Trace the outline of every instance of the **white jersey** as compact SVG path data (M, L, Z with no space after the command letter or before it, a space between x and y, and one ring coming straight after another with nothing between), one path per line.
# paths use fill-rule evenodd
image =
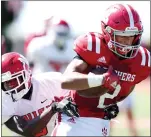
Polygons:
M15 115L16 102L12 103L12 98L4 93L4 91L2 91L2 124L6 122L8 119L14 115ZM9 107L10 106L12 107Z
M67 47L63 50L58 50L60 49L56 48L56 45L52 44L52 43L49 36L42 36L40 37L33 38L27 47L26 54L26 56L29 61L34 63L33 73L37 73L44 72L52 71L63 72L69 63L73 58L76 54L73 49L73 44L72 40L68 40L65 46Z
M11 97L7 95L4 96L8 98L3 98L2 107L2 122L6 122L12 115L16 115L23 116L26 120L30 120L41 114L46 108L50 107L50 105L54 99L55 96L60 97L66 94L67 93L68 95L68 91L67 90L63 90L62 91L59 77L60 79L62 74L58 72L47 72L49 73L44 73L36 75L32 77L33 90L31 98L31 100L24 99L20 99L20 100L16 102L12 102L12 100L10 100ZM48 124L37 136L50 136L51 134L49 129L52 129L52 126L50 122ZM9 101L6 101L7 100ZM8 110L10 111L7 111Z

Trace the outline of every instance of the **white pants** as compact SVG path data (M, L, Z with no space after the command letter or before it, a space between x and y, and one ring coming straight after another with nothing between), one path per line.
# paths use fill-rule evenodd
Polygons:
M71 118L64 115L61 115L61 119L59 120L62 122L58 122L55 127L52 133L52 136L109 136L110 128L110 122L111 121L98 118L81 117L79 118Z

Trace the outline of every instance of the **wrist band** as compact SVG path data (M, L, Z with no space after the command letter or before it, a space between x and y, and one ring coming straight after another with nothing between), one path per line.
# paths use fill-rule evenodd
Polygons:
M103 85L104 76L102 75L95 75L95 74L90 72L88 75L88 83L89 87L95 87Z

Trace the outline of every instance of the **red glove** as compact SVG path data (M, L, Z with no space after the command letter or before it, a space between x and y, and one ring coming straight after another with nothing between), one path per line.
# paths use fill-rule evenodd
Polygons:
M110 65L109 68L107 72L103 74L104 76L103 84L104 83L103 85L104 87L109 89L109 91L114 91L117 85L119 84L120 80L118 76L113 69L112 65L111 67Z

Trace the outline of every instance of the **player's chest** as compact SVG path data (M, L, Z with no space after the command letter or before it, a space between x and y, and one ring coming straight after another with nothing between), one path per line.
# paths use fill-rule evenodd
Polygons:
M38 100L33 102L25 100L25 101L20 102L20 104L18 104L17 113L18 115L23 116L25 116L23 117L27 120L30 120L38 116L46 109L51 106L52 101L49 100L45 98L41 99Z
M18 106L20 106L18 109L18 113L16 114L22 116L25 120L29 121L35 118L40 115L41 115L41 113L51 106L51 104L52 102L46 99L43 99L39 100L32 102L31 101L27 102L27 101L21 103L23 104ZM51 126L49 122L46 128L45 126L40 132L36 134L37 137L49 135L52 133L50 132L49 134L49 129L50 127L48 126Z
M114 65L112 65L116 74L119 76L120 80L123 84L124 85L131 85L135 84L137 80L139 75L135 72L131 71L131 67L126 66L120 67L118 65L118 67ZM107 72L109 66L101 64L102 65L98 64L100 65L96 65L95 68L100 69L106 69Z
M48 91L48 87L45 87L45 84L43 83L38 82L33 79L32 84L33 82L33 91L31 96L30 99L22 99L17 102L18 103L17 106L17 111L18 115L23 116L23 115L27 115L27 117L34 118L36 116L37 116L42 113L45 109L49 107L52 102L53 99L50 94L46 94L50 92L46 92Z
M98 69L104 67L102 68L108 69L110 65L111 66L112 66L115 71L119 77L122 82L125 83L125 82L131 84L137 83L136 82L139 77L139 75L138 71L135 71L140 68L138 68L136 63L128 60L124 60L122 61L118 60L109 54L103 54L96 56L95 60L95 64L92 64L92 66L98 68Z

